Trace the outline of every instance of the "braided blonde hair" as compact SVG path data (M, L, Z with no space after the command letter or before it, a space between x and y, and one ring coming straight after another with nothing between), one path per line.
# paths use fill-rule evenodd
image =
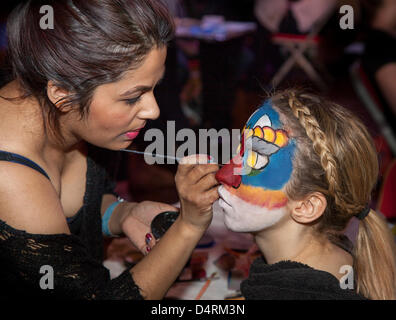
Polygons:
M378 173L378 163L376 151L371 138L362 122L346 109L317 95L296 89L292 89L273 94L271 98L274 107L279 113L282 121L291 135L297 142L297 149L293 162L294 170L285 190L289 198L293 200L300 200L314 192L320 192L326 197L327 205L325 211L316 226L316 231L327 235L329 239L340 246L343 238L343 233L352 217L361 211L369 204L372 191L377 181ZM357 280L357 291L368 298L377 299L395 299L396 277L395 255L393 238L384 220L372 210L369 215L360 223L356 245L353 249L355 275Z
M321 165L323 167L327 180L329 193L334 199L336 206L346 211L346 213L351 214L361 211L365 206L365 204L358 206L354 203L349 203L345 199L345 194L338 182L339 180L337 169L338 168L337 161L334 155L334 150L331 143L328 142L327 136L322 130L317 120L311 113L310 109L301 103L299 99L297 99L295 91L290 91L288 103L294 115L299 121L301 125L305 130L308 137L312 142L315 153L319 156ZM301 97L308 99L316 99L313 97L306 94Z

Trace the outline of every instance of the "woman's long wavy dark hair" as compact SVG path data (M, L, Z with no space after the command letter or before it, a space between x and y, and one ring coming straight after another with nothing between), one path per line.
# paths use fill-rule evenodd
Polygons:
M35 97L41 104L43 116L47 117L50 127L58 138L62 139L59 133L59 119L63 107L72 106L78 109L82 118L87 114L94 91L98 86L119 80L125 72L138 66L151 49L167 45L174 33L174 26L172 18L159 0L29 0L15 8L7 20L8 57L12 70L12 79L16 79L24 91L22 96L17 98ZM47 81L53 81L55 85L70 92L69 96L58 102L62 108L57 108L47 96ZM39 24L44 14L40 13L40 8L45 5L49 5L53 8L54 18L54 29L42 29Z

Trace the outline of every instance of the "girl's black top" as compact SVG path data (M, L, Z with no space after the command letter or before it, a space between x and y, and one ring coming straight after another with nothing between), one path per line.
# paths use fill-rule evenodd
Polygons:
M107 163L116 153L88 145L86 186L83 205L73 218L67 220L71 234L61 234L51 235L31 234L21 230L17 230L8 225L5 221L0 220L0 298L10 298L14 297L36 299L40 298L73 299L143 299L128 269L116 278L110 279L109 271L103 265L104 251L100 208L103 194L114 194L115 183L110 179ZM8 161L20 163L40 172L49 179L44 170L34 162L19 155L2 151L0 155L0 161ZM15 201L19 198L16 194Z
M273 264L267 264L263 257L256 259L251 266L249 276L241 285L241 294L248 300L360 300L367 299L356 293L356 283L349 284L347 281L340 281L330 273L323 271L314 269L307 265L293 261L283 261Z

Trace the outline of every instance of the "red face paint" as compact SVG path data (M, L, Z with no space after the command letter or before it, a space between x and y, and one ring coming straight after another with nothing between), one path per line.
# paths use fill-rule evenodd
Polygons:
M238 174L242 169L242 159L241 157L237 155L227 164L222 167L216 174L215 177L218 182L235 188L238 188L241 183L242 178L240 174Z

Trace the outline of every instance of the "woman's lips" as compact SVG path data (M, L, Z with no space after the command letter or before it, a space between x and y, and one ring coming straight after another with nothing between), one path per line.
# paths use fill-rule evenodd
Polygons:
M140 130L135 130L137 131L132 131L125 134L126 137L131 140L135 139L139 134Z
M130 140L132 140L136 138L138 136L140 132L145 126L143 126L135 130L127 132L126 134L125 132L125 137Z

